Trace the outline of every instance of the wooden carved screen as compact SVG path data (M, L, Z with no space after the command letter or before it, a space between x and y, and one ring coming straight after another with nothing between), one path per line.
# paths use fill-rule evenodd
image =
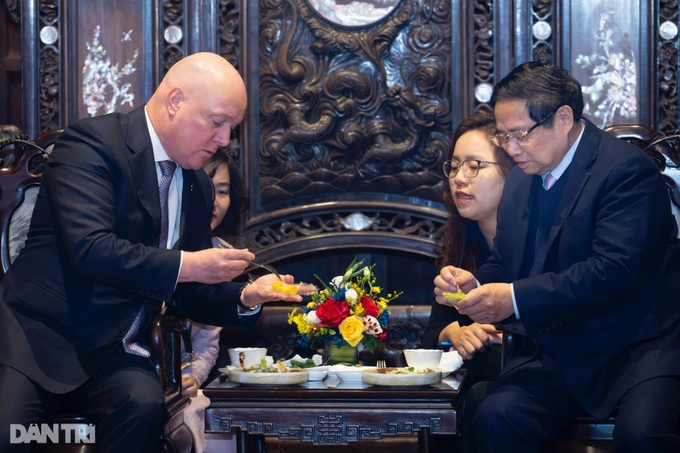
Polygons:
M169 67L186 55L201 50L216 51L218 36L216 3L199 0L150 0L141 2L134 0L6 0L21 17L22 49L22 94L24 113L22 131L33 138L46 129L63 129L77 119L117 111L126 112L145 103Z
M339 269L354 255L366 257L384 269L388 280L408 278L422 264L431 295L435 232L446 217L440 194L444 187L441 164L450 151L453 122L451 73L452 69L451 3L431 0L373 0L358 2L372 11L382 7L384 14L366 24L348 24L324 12L322 1L267 0L241 3L248 21L244 44L250 103L249 117L242 130L243 159L251 186L251 216L247 226L246 242L261 260L308 271L326 268L337 257ZM351 2L336 1L336 9ZM403 252L406 266L397 264Z
M636 120L664 132L678 129L678 1L600 0L591 3L584 0L526 0L511 2L492 0L154 0L140 4L131 0L5 0L8 9L21 12L24 132L33 137L46 128L62 128L84 113L82 87L85 45L94 42L96 25L101 24L100 41L123 66L139 48L135 72L128 76L137 106L145 100L167 69L182 56L201 50L218 52L234 63L246 81L250 102L248 115L231 144L252 195L245 240L261 260L285 264L304 255L332 256L327 251L341 247L349 254L372 254L376 250L393 250L394 254L380 258L391 263L395 255L408 254L407 267L418 270L431 282L434 233L446 217L439 195L445 188L438 166L450 150L451 131L462 118L479 109L487 109L492 85L519 63L529 60L554 62L575 70L581 55L593 55L595 28L597 11L616 11L620 2L642 26L625 28L618 42L630 32L631 51L636 57ZM342 22L343 8L355 4L366 8L361 24ZM115 14L105 13L104 6L114 6Z

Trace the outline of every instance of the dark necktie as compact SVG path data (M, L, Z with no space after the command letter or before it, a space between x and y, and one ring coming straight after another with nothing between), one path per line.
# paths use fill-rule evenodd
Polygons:
M172 161L166 160L164 161L159 161L160 169L161 167L162 177L159 186L160 203L161 211L161 228L159 244L159 248L167 248L168 244L168 233L169 229L168 222L168 199L169 187L177 165Z
M161 230L159 244L159 248L167 248L168 236L168 197L169 187L176 167L175 163L169 160L159 162L162 174L161 180L159 184L159 189L161 213ZM137 337L140 328L146 318L145 306L142 306L139 311L126 335L123 339L123 345L126 352L144 357L150 357L150 351L144 346L136 342Z

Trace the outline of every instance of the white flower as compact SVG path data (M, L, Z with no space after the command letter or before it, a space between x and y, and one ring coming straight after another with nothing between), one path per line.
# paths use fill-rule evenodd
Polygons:
M348 289L345 294L345 298L349 305L351 306L355 304L358 300L358 295L355 289Z
M383 332L383 330L378 321L374 316L367 315L363 317L364 331L368 334L377 335Z
M321 322L320 318L316 315L316 310L311 310L313 311L308 312L306 316L306 320L309 324L316 325L320 323Z
M363 272L364 277L366 277L366 278L370 276L370 271L369 267L364 267Z
M344 281L344 276L337 276L332 279L332 283L336 288L340 289Z

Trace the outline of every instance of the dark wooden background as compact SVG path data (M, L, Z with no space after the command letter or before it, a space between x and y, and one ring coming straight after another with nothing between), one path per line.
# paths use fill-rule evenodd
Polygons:
M92 68L111 78L99 98L90 95L90 102L128 99L114 109L124 111L143 104L167 69L182 56L203 50L217 52L230 60L243 75L251 101L247 117L236 133L231 147L252 195L244 241L261 259L310 282L316 272L333 277L356 255L376 264L381 285L404 292L403 303L430 303L434 275L435 233L447 216L439 194L446 189L439 166L450 152L453 128L464 116L486 109L490 88L517 64L529 60L553 62L569 68L587 90L588 116L601 126L624 123L643 123L665 132L677 129L678 1L606 0L514 0L399 0L390 13L376 22L361 26L338 25L317 12L310 0L149 0L4 0L0 15L0 124L15 124L31 138L47 128L61 128L90 113L83 99L84 80L93 80ZM99 30L99 49L95 49L95 31ZM134 71L122 71L127 63Z

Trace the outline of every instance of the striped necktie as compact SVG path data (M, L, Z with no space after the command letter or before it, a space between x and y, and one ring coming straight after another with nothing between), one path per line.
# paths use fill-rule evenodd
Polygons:
M159 244L159 248L167 248L168 236L168 199L169 187L176 168L176 164L169 160L159 162L162 175L159 185L159 189L161 213L161 230ZM144 346L136 342L139 330L146 318L146 314L145 307L142 305L129 330L123 339L123 344L124 350L128 353L144 357L150 357L150 351Z
M159 248L168 248L168 233L169 229L168 222L168 197L170 184L177 165L172 160L159 161L162 174L161 180L159 184L159 189L161 213L161 228L159 244Z

